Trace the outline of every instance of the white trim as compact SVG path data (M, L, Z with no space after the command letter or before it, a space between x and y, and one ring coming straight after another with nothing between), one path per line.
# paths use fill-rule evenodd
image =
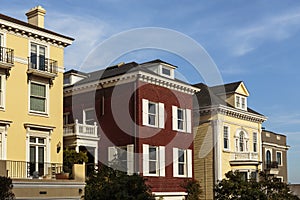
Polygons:
M29 114L39 114L44 116L46 116L44 115L49 116L50 106L49 108L50 104L49 83L40 82L35 80L33 81L34 80L29 80L28 89L28 110ZM45 112L43 112L32 110L30 109L30 105L31 89L31 83L42 85L44 85L46 90L46 95Z
M288 150L289 148L289 146L285 146L279 145L274 143L262 142L262 145L270 146L271 147L280 148L284 150Z
M186 161L187 169L187 176L188 178L192 178L193 176L193 163L192 165L193 157L192 150L190 149L188 149L186 150L187 154L186 152L187 158L187 163Z
M2 47L6 47L6 32L2 31L2 30L0 30L0 33L3 36L2 41L0 41L0 46L2 46ZM3 42L1 43L1 42ZM1 45L2 44L2 45Z
M94 111L95 113L94 108L90 107L92 108L87 108L82 110L83 114L82 112L82 122L85 126L86 124L86 119L87 121L86 116L86 112L90 111ZM95 123L96 120L97 119L93 119Z
M1 73L0 72L1 81L0 79L1 83L1 87L3 88L0 88L2 90L2 94L0 96L0 108L1 110L5 110L6 104L6 84L7 80L6 79L6 75Z
M164 111L165 112L164 104L159 102L158 105L158 116L157 114L158 118L158 127L164 129L165 127L165 120L164 113L165 115Z
M152 193L156 196L185 196L188 194L185 192L154 192Z
M159 154L158 152L159 160L159 168L158 166L159 170L158 170L159 172L159 176L164 177L165 175L165 147L163 146L159 146Z
M223 138L222 136L223 140L223 150L226 151L230 151L231 150L230 146L231 144L230 140L231 142L230 133L230 126L228 125L223 125L223 129L222 134ZM227 130L227 144L228 148L225 148L224 143L225 135L224 134L224 130L226 126Z
M178 148L173 148L173 175L174 177L178 177L179 176L178 173Z
M1 19L0 20L0 24L2 24L6 26L15 28L17 30L22 30L20 31L23 35L24 33L24 32L28 32L31 35L35 35L39 36L47 41L47 38L51 39L51 40L60 42L65 43L65 46L72 44L73 40L72 40L48 33L38 30L21 25L8 21ZM23 32L21 31L25 31Z
M186 112L186 132L188 133L192 133L192 114L190 109L186 109L185 114Z
M176 130L178 130L177 119L177 111L178 107L176 106L172 106L172 130L178 131Z
M276 161L278 164L278 166L283 166L283 152L281 151L276 151ZM281 159L280 157L281 161L280 165L277 159L277 153L281 153L280 154Z
M134 144L130 144L128 145L127 146L127 173L128 175L132 175L134 172Z

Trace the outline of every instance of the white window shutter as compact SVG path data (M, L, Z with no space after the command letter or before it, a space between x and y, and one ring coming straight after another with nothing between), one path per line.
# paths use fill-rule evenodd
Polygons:
M193 174L192 162L193 154L192 156L192 151L191 149L187 149L187 176L188 178L192 178Z
M173 148L173 175L174 177L178 177L178 148Z
M128 145L127 146L127 171L128 175L132 175L134 172L134 145L132 144Z
M108 147L108 164L110 164L110 162L114 160L116 157L117 151L116 147L112 146L114 147Z
M177 120L178 116L177 115L177 110L178 110L177 106L172 106L172 129L177 131L178 129L178 125L177 122L178 124Z
M191 116L192 118L191 114L191 110L190 109L186 109L186 113L185 111L186 115L186 132L188 133L192 133L192 125Z
M145 144L143 144L143 175L148 175L149 173L149 145Z
M158 118L159 122L159 128L160 128L164 129L165 127L164 112L164 105L163 103L159 103L158 105L159 109L158 114L159 114Z
M161 176L165 176L165 147L163 146L159 146L159 175Z
M143 107L142 112L142 116L143 114L142 119L143 119L142 124L144 125L148 125L148 111L149 101L146 99L142 99L142 109Z

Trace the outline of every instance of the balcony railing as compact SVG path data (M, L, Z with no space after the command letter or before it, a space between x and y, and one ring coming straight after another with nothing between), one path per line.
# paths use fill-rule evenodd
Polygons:
M93 137L98 137L97 130L97 126L95 121L94 125L80 124L76 119L74 124L69 124L64 126L64 136L76 136Z
M43 57L45 56L41 56L33 55L35 56L28 57L28 70L35 70L43 72L49 72L47 73L57 74L57 61L47 58Z
M4 160L0 160L0 174L3 176L7 176L11 178L16 178L20 179L27 178L35 178L46 177L50 179L51 179L55 178L55 174L62 172L63 168L62 164L60 163L56 163L36 162L14 161Z
M14 63L14 50L9 48L1 47L0 45L0 62L11 65L15 64Z
M247 160L253 160L257 161L258 159L258 153L254 152L236 152L232 153L232 160L240 161Z
M276 161L271 161L273 162L266 163L266 168L269 169L277 169L278 167L278 162Z

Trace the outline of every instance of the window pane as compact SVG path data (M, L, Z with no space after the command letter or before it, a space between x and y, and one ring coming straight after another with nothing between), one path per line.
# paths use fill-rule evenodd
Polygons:
M30 97L30 110L38 111L41 112L45 112L45 110L46 100L44 99L34 97Z
M156 147L149 147L149 160L157 160L157 154Z
M152 103L149 103L148 108L148 112L152 114L156 114L156 104Z
M179 150L178 153L178 162L185 162L184 154L184 150Z
M178 129L183 130L183 129L184 125L183 127L184 122L179 120L178 121Z
M228 127L225 126L224 129L224 148L227 149L228 149Z
M164 68L162 68L162 73L169 76L171 75L170 69Z
M184 116L183 111L182 109L178 109L177 114L178 112L178 120L184 120Z
M30 142L32 143L36 143L36 138L34 137L30 137Z
M236 106L239 107L240 107L240 97L238 95L236 98Z
M281 165L281 152L277 152L277 159L278 165Z
M149 161L149 173L152 174L156 174L156 161Z
M34 96L42 97L46 97L46 86L44 85L33 83L31 83L31 95Z
M149 113L148 120L148 124L151 125L155 125L155 115L150 115Z
M44 141L44 138L38 138L38 143L42 144L46 143Z
M267 164L271 164L271 152L268 150L267 149L266 156L266 160Z
M184 164L180 163L179 162L178 171L179 176L180 175L184 175Z

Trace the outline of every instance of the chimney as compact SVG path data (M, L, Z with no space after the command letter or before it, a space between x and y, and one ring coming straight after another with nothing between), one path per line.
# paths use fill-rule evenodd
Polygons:
M28 23L39 27L42 28L44 28L44 17L46 13L46 10L41 6L37 6L29 10L26 14L28 21Z

